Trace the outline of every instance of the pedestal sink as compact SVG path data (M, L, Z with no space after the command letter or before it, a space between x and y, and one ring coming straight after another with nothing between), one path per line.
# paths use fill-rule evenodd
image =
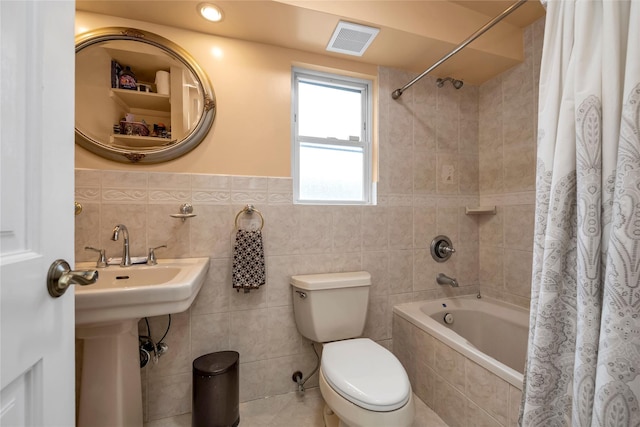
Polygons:
M84 346L78 422L79 427L143 426L142 402L137 324L140 318L182 312L189 308L203 284L209 267L209 258L161 259L156 266L134 265L129 267L111 266L99 270L99 278L96 284L76 289L76 338L84 340ZM95 263L77 263L77 269L90 269L95 267Z

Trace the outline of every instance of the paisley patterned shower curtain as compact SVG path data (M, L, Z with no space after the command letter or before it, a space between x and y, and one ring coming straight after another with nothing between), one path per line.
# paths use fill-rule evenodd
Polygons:
M540 82L536 215L529 345L520 421L523 426L581 426L640 427L640 0L551 0L546 4L547 10Z

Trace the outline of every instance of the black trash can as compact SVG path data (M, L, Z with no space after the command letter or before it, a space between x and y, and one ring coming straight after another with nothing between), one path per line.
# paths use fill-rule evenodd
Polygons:
M193 386L192 427L235 427L239 425L239 353L235 351L221 351L204 355L195 359L193 363Z

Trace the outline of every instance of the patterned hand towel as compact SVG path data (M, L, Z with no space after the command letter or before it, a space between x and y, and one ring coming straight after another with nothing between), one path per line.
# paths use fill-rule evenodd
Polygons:
M242 288L246 294L252 289L257 289L266 283L265 262L261 230L243 230L237 229L233 256L232 279L233 286L238 292Z

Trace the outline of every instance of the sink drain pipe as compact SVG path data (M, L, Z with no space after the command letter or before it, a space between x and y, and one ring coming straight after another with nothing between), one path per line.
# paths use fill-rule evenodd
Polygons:
M153 340L150 325L147 317L144 317L147 329L147 335L139 335L139 339L140 345L139 349L140 357L140 369L146 366L150 360L153 360L154 364L158 363L159 358L168 351L168 345L163 342L169 332L171 325L171 314L169 314L167 327L161 339L157 343Z

